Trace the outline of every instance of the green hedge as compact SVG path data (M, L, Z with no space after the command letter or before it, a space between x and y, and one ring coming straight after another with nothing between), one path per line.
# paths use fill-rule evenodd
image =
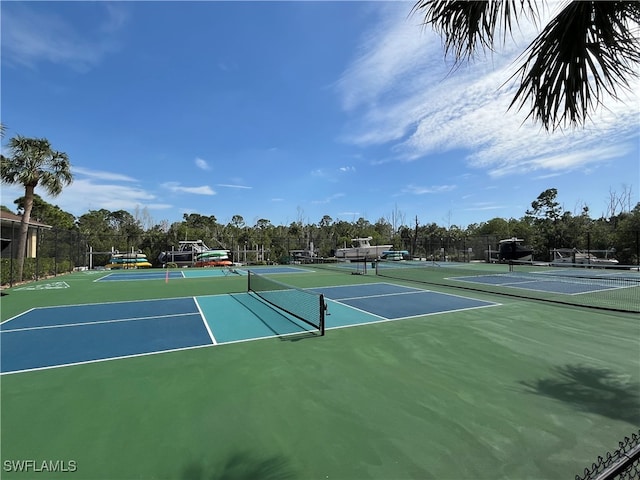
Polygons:
M58 260L56 265L55 258L26 258L24 263L23 276L24 281L32 281L58 274L72 272L75 266L70 260ZM7 285L13 283L17 283L17 261L13 259L13 267L11 264L11 259L3 257L0 261L0 280L2 285Z

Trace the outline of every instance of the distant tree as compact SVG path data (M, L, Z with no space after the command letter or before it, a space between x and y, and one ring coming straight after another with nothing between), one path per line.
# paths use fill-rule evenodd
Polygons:
M297 238L301 236L303 232L303 226L298 222L292 222L289 227L288 230L288 235L293 238Z
M20 282L23 278L23 273L28 229L33 205L35 188L41 186L51 196L56 196L60 194L64 187L72 183L73 179L70 163L67 154L52 149L49 141L43 138L28 138L19 135L9 140L10 157L1 156L1 167L0 176L3 183L14 185L21 185L25 187L24 204L24 210L22 215L17 252L17 277Z
M613 236L613 243L616 248L616 256L621 263L629 264L640 265L640 202L630 212L621 214L617 220L617 227L614 231Z
M259 219L256 223L255 227L261 230L264 230L270 226L271 226L271 224L270 220L266 219Z
M87 245L94 252L109 252L115 249L125 249L126 245L122 246L118 245L118 234L117 229L118 225L113 221L113 213L106 209L101 209L97 210L91 210L77 218L77 226L82 236L86 239ZM93 262L96 265L105 265L109 258L109 254L98 254L94 253Z
M640 60L640 49L637 31L640 20L640 1L569 1L564 4L562 9L542 30L523 55L528 57L513 77L520 77L520 85L509 107L518 104L521 110L527 102L532 105L527 117L540 122L548 130L564 126L582 126L608 93L616 99L620 88L629 89L629 79L638 76L638 64ZM541 0L454 1L432 0L419 0L412 9L412 14L420 12L424 17L424 25L430 25L444 37L445 54L453 53L456 62L468 60L480 49L494 50L496 42L497 30L502 30L502 42L522 16L537 23L540 19Z
M245 222L243 217L240 215L233 215L232 219L231 220L231 224L235 226L237 228L241 228L245 226Z
M384 218L379 218L374 225L375 232L386 242L392 239L395 232L391 223Z
M526 211L526 215L532 219L537 232L536 238L534 242L534 248L538 254L548 255L548 250L552 248L556 248L563 245L557 245L561 238L562 228L562 224L560 221L563 217L563 210L561 206L557 201L557 189L551 188L542 192L531 204L531 209Z
M556 188L550 188L541 193L536 200L532 202L530 210L527 210L526 214L536 217L542 217L552 221L556 221L562 216L562 209L560 205L556 200L558 192Z
M68 212L63 211L59 206L48 203L37 194L34 194L31 218L43 223L59 229L69 230L74 229L76 220L74 215ZM25 196L17 198L14 202L17 206L18 215L24 213Z
M333 219L328 215L324 215L320 221L319 223L319 227L322 228L328 228L333 223Z

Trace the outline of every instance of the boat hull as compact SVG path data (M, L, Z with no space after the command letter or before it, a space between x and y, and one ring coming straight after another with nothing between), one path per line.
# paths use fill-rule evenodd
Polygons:
M522 240L515 238L502 240L499 242L498 258L501 261L508 261L512 260L525 261L532 261L533 257L533 249L521 244Z
M380 246L359 247L343 248L336 250L335 255L336 259L349 260L360 260L373 259L381 257L383 253L391 248L391 245L378 245Z
M232 264L230 257L230 251L225 249L211 249L204 244L201 240L196 241L180 241L180 249L161 252L157 260L162 264L174 263L180 266L227 266Z

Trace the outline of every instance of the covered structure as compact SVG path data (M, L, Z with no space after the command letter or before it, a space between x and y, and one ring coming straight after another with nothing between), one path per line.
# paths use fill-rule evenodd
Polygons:
M19 240L20 228L22 217L12 213L0 210L0 227L1 247L0 256L3 258L9 258L17 254L17 244ZM41 229L45 229L49 230L53 227L46 224L31 220L29 224L26 249L25 254L26 258L37 258L38 235Z

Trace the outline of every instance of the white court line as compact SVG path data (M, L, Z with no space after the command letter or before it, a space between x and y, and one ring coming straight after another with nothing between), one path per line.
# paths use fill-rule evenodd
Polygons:
M195 312L187 313L164 315L141 317L136 317L121 319L116 319L100 321L84 322L65 324L50 325L44 326L30 327L2 330L0 332L5 333L23 331L41 330L59 328L104 324L117 323L131 321L148 320L152 320L156 319L197 315L196 311Z
M160 354L183 351L209 347L214 346L210 344L206 344L204 345L199 345L158 351L112 357L71 363L32 368L7 372L1 372L0 376L44 370L48 370L58 368L104 362L108 361L155 355Z
M40 307L33 307L23 312L8 319L4 321L0 322L0 325L3 325L10 321L20 317L29 313L30 312L35 310Z
M206 329L213 344L216 345L218 344L217 340L216 340L204 315L198 302L196 297L194 297L194 301L198 310L198 311Z
M376 317L381 319L381 321L385 321L389 318L367 311L362 309L342 302L340 300L326 299L334 303L358 312L363 313L367 315ZM373 322L362 322L364 323L353 324L356 325L364 325L370 323L375 323ZM329 328L325 326L325 330ZM326 316L325 318L325 325L326 323ZM330 328L335 328L334 326Z
M434 293L429 290L416 290L418 291L404 292L386 293L380 294L376 294L360 296L352 297L346 297L338 299L333 299L338 301L347 300L352 300L363 299L383 297L393 296L406 295L418 294L423 293Z

